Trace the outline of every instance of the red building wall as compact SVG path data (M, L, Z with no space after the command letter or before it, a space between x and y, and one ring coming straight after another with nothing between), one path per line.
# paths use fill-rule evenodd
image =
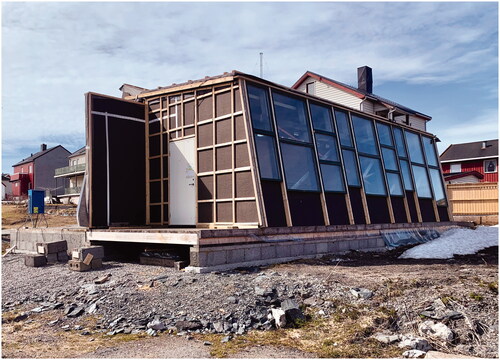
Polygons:
M463 172L472 171L476 171L484 175L484 178L479 180L481 182L498 182L498 168L496 173L484 173L484 160L474 160L472 161L468 161L456 162L461 164L461 171ZM442 164L443 173L450 173L451 163Z
M11 176L11 180L15 180L12 184L12 190L13 196L20 196L27 195L28 189L33 189L34 179L34 163L30 162L14 167L13 171L13 175ZM31 173L29 171L31 165ZM20 176L16 176L17 173ZM17 182L18 186L15 186Z

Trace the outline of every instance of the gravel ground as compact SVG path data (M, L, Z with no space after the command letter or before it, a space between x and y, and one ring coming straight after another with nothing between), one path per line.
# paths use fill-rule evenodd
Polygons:
M399 336L406 334L418 335L418 326L425 320L436 318L436 312L459 312L459 316L443 318L437 321L449 327L454 332L454 339L443 345L428 337L430 344L435 348L450 352L486 357L498 357L498 246L483 251L476 255L458 257L452 260L432 261L402 260L397 258L403 250L381 254L351 253L345 256L303 261L263 268L242 269L223 273L194 274L176 271L172 269L131 263L106 262L101 270L80 273L68 270L67 265L59 264L38 268L26 267L21 255L7 255L2 262L2 301L3 321L7 325L23 324L27 329L40 319L44 321L37 339L50 343L48 331L44 340L43 328L53 331L71 330L83 338L106 334L116 339L124 334L143 335L147 330L152 335L160 334L160 338L150 337L134 341L134 345L120 344L94 350L74 350L78 357L206 357L207 347L196 340L186 340L199 333L216 333L233 337L242 336L252 330L273 330L276 326L270 310L280 308L287 299L293 300L310 314L326 319L334 319L345 304L356 307L393 312L391 324L373 326ZM276 349L251 347L244 352L237 352L230 357L275 357ZM166 333L176 333L182 335L156 348L141 343L163 339ZM194 352L172 354L168 349L178 347L174 341L188 342ZM281 357L303 357L308 353L280 349ZM3 343L7 344L16 333L9 331L3 334ZM367 290L367 298L354 296L358 288ZM105 276L109 279L100 285L93 282ZM22 348L18 356L33 357ZM444 309L437 309L436 300L443 302Z

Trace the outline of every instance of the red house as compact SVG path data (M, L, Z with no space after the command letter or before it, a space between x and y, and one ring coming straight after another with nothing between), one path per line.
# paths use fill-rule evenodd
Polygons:
M440 156L444 178L446 182L498 182L498 139L491 140L450 145Z
M64 192L64 187L58 190L54 178L54 172L56 168L59 168L67 164L67 158L70 152L60 145L48 149L46 144L41 144L40 151L13 165L13 174L9 177L12 184L12 196L20 198L26 197L29 189L49 190L54 196Z

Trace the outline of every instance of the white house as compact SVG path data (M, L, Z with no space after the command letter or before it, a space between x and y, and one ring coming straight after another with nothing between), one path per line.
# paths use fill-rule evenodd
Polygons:
M68 166L56 169L54 178L59 179L66 179L66 181L62 181L63 184L68 184L69 186L65 188L63 195L57 197L64 203L69 203L78 204L86 166L86 154L85 147L83 147L68 156Z

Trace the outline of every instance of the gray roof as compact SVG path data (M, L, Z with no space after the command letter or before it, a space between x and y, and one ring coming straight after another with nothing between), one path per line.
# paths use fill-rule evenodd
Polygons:
M68 156L69 158L78 156L83 155L85 155L86 151L86 147L84 145L83 147L77 150Z
M489 140L466 143L457 144L453 144L448 147L440 156L440 161L448 161L466 159L470 159L488 157L498 157L498 139L492 139L494 140ZM487 147L483 148L483 142L486 142L486 146Z
M36 152L38 153L33 154L29 157L24 159L13 165L12 164L13 167L27 163L31 162L40 157L57 148L60 147L69 153L69 151L65 149L62 145L58 145L56 146L42 151Z

